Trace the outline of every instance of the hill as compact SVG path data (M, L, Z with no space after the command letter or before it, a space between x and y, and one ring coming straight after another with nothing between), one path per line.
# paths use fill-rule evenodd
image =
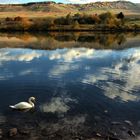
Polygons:
M140 4L133 3L128 1L124 1L106 2L99 2L84 4L67 4L51 2L51 1L49 2L37 2L22 4L7 4L9 5L4 4L0 4L0 12L4 12L0 15L2 16L6 16L8 14L3 13L5 12L12 16L16 15L19 13L24 13L22 14L25 16L34 16L35 12L37 13L35 14L44 13L47 17L47 13L56 13L53 15L61 15L69 13L90 13L94 12L100 13L108 11L114 12L118 13L117 12L121 11L129 15L139 15L140 11ZM33 15L30 13L34 12L34 14ZM19 12L17 13L14 12ZM38 15L37 16L38 18Z

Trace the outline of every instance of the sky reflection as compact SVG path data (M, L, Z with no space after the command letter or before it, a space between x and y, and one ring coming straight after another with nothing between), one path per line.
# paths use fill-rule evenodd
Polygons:
M41 78L45 72L46 79L52 79L56 78L63 79L65 83L74 82L72 81L77 81L75 84L83 83L84 85L88 84L89 85L93 85L103 90L103 94L107 97L111 99L116 99L122 101L139 101L140 97L138 93L140 89L140 63L139 65L140 59L140 48L136 47L138 48L133 48L119 51L113 50L98 50L86 48L59 49L55 50L47 51L40 50L22 49L14 49L6 48L0 49L0 62L1 66L0 75L0 81L4 79L5 80L11 79L17 76L21 76L23 77L28 75L33 76L38 76L38 79L42 80ZM45 104L41 107L44 112L66 112L70 109L60 97L56 97L51 99L50 103ZM21 62L25 64L23 69L19 66ZM14 66L17 66L17 69L12 68L14 62ZM28 64L30 61L30 65Z

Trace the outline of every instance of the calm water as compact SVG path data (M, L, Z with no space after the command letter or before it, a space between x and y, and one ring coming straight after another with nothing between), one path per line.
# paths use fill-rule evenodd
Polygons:
M100 38L90 34L90 42L86 34L86 38L78 36L78 41L74 39L66 39L66 36L62 35L51 37L34 36L24 35L23 36L14 34L9 37L6 35L1 35L0 40L1 49L0 50L0 127L6 129L14 127L21 129L30 129L32 132L31 137L43 138L45 136L50 137L50 139L63 139L72 139L72 136L76 136L79 135L86 138L94 136L93 132L97 132L103 135L111 131L116 132L121 137L125 137L129 138L127 132L130 128L135 131L137 135L139 135L140 121L140 46L139 35L132 36L130 35L122 42L113 36L110 44L104 44L103 42L108 42L108 35L97 35L105 38L100 41ZM36 106L34 110L26 112L13 111L7 106L22 101L26 101L31 95L36 97ZM124 123L125 119L130 121L134 124L131 126ZM112 122L120 122L122 125L112 125ZM60 135L53 135L53 137L48 134L52 133L54 134L58 131ZM121 34L120 39L123 38Z

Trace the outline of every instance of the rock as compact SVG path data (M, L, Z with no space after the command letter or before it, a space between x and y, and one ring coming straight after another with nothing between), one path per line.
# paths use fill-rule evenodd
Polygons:
M23 129L19 130L19 133L23 135L29 135L30 133L30 131L28 130Z
M102 135L98 133L96 133L97 138L98 137L102 137Z
M104 110L104 113L108 113L108 110Z
M121 130L125 131L127 128L124 126L120 128Z
M82 140L82 138L77 136L76 135L75 140Z
M139 128L140 126L140 121L137 122L138 126Z
M9 136L11 137L17 135L17 128L13 128L9 130Z
M0 129L0 135L4 134L2 133L2 129Z
M117 133L115 132L110 131L109 134L112 136L117 136Z
M95 136L94 137L102 138L103 136L99 133L95 131L94 131L91 133Z
M133 126L132 122L128 120L123 121L130 126Z
M99 116L94 116L94 118L96 121L100 121L101 119L101 117Z
M109 136L107 140L121 140L119 138L111 137Z
M2 135L3 135L2 129L0 129L0 139L2 139Z
M134 131L132 130L128 130L128 134L131 136L135 137L136 135Z
M121 125L121 123L119 122L111 122L112 125Z

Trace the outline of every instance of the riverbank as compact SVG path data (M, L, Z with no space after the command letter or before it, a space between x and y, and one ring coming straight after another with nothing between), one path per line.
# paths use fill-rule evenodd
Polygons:
M109 12L105 12L107 13L97 14L89 14L91 15L85 14L79 14L79 13L72 15L70 13L65 16L61 17L57 17L35 18L30 18L18 16L16 17L7 17L0 20L0 30L1 32L18 31L24 31L33 32L38 31L57 32L86 32L84 31L93 32L99 31L104 32L139 32L140 30L140 19L136 18L136 19L125 17L125 15L121 12L117 14L113 14Z

